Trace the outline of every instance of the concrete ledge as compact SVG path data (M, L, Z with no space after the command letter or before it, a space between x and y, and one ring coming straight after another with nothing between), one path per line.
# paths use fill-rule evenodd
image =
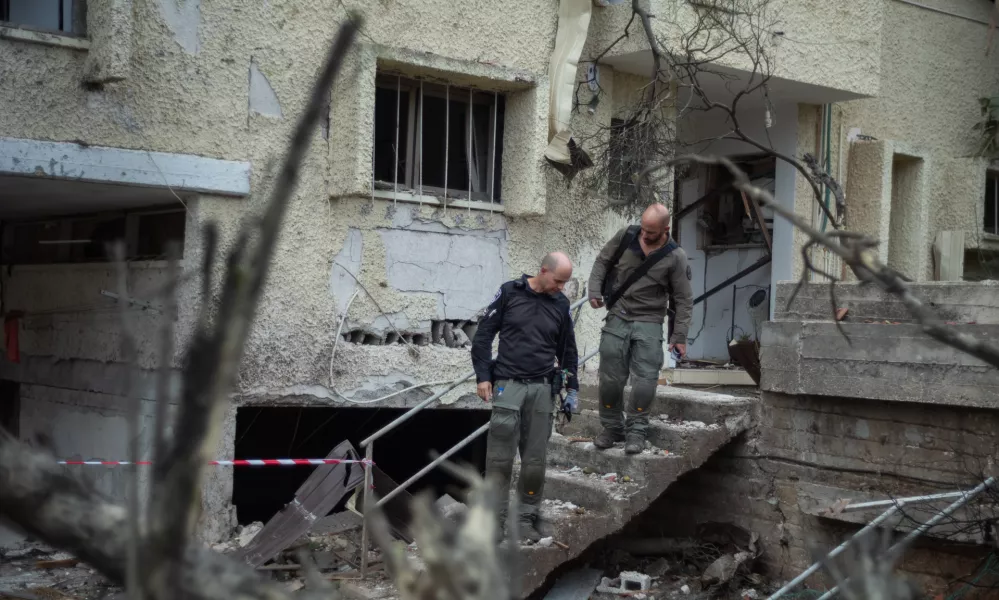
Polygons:
M696 386L700 385L744 386L756 387L755 383L746 371L741 369L684 369L663 370L663 375L669 380L672 385L685 385Z
M923 282L910 284L910 288L914 294L936 310L941 319L958 323L999 324L999 283L949 282ZM911 314L897 298L872 286L864 286L854 283L841 283L836 285L837 303L838 307L850 309L846 317L848 322L861 322L867 320L891 321L907 323L913 322ZM832 321L829 284L810 283L803 286L790 307L786 306L796 284L792 282L782 282L777 285L775 300L775 321L811 320Z
M987 408L999 408L999 371L972 357L928 337L917 324L866 324L844 323L843 328L849 341L837 330L835 323L811 321L795 322L765 322L762 337L761 361L763 368L761 387L764 391L796 395L810 395ZM954 325L955 330L999 344L999 325Z
M91 45L89 40L85 38L74 36L40 31L18 27L0 26L0 39L31 43L56 47L61 47L79 51L88 51Z
M131 185L160 188L168 187L178 191L238 196L250 194L250 162L215 159L192 155L92 146L69 142L55 142L26 139L0 137L0 174L34 176L55 179Z

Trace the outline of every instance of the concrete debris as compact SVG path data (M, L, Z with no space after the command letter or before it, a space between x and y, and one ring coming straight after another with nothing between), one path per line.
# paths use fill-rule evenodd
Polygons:
M238 545L239 548L246 547L263 528L263 523L258 521L257 521L243 527L237 535Z
M620 573L619 577L614 579L606 578L602 578L600 585L596 588L596 592L637 598L640 593L649 591L651 587L651 578L649 575L632 571L626 571Z
M704 572L701 577L702 584L706 586L719 586L729 582L735 575L741 565L752 558L753 554L744 551L733 554L727 554L723 555L714 561Z
M571 502L554 499L543 499L543 504L557 510L572 511L576 511L580 508L577 505Z
M551 537L546 537L541 539L537 542L537 546L544 548L551 547L554 543L554 539Z
M683 585L682 585L680 589L683 594L688 595L690 594L691 590L689 586L685 584Z
M435 506L442 514L446 518L451 521L456 522L467 512L467 506L446 494L435 500Z
M741 590L740 595L743 600L757 600L761 598L760 594L757 590L752 588Z

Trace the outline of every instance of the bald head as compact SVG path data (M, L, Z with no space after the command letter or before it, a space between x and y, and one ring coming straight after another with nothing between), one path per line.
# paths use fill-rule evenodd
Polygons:
M562 252L551 252L544 257L541 263L540 269L536 279L539 284L540 292L551 294L555 294L562 291L567 281L572 277L573 266L568 256Z
M648 207L644 212L641 219L641 229L642 241L650 248L658 248L665 244L668 239L670 220L670 213L668 208L664 204L656 203Z

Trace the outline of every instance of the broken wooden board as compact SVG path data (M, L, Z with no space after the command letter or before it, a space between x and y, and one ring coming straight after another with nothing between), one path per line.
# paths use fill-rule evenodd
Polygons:
M259 567L288 547L313 527L317 522L328 514L344 496L362 483L364 479L364 468L358 463L340 464L319 466L298 489L293 500L267 522L249 544L237 553L244 561L254 567ZM335 447L326 458L337 459L358 460L359 456L349 442L345 441Z
M404 540L408 544L415 540L409 532L409 525L411 521L411 513L410 508L413 496L406 491L403 491L380 507L389 522L392 533L398 538ZM375 499L384 497L399 485L379 468L372 465L372 483ZM363 494L358 494L356 498L356 510L364 515Z
M865 526L891 507L885 506L865 510L842 512L842 508L850 504L866 502L888 500L885 495L801 482L797 486L798 506L802 512L812 516ZM948 541L982 544L992 536L993 532L987 532L982 529L988 526L987 521L999 520L999 507L991 504L973 504L958 509L948 518L925 533L926 537L947 539ZM955 500L945 499L926 503L905 505L899 513L888 518L881 526L905 533L910 532L937 515L939 511Z

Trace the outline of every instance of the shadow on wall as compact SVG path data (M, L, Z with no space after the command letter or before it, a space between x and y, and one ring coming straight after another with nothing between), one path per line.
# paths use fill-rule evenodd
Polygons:
M301 407L246 407L237 409L235 459L266 458L322 458L343 440L348 440L360 452L359 442L403 413L405 409ZM430 462L429 453L433 450L442 453L489 420L490 412L482 410L441 409L421 412L378 441L375 462L388 476L401 483ZM243 467L234 470L233 499L240 525L268 520L294 498L297 489L313 471L313 467ZM458 499L465 494L459 481L436 468L408 489L412 494L429 488L437 496L447 493ZM452 460L470 465L484 474L486 438L482 436L459 452ZM342 511L346 498L330 512Z

